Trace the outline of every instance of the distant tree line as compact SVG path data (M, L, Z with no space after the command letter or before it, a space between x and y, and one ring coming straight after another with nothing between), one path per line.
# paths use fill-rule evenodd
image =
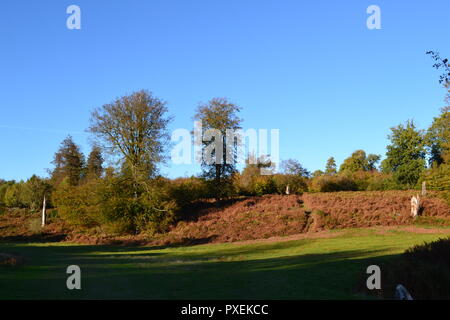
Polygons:
M261 175L261 168L271 169L275 166L264 156L249 155L243 171L237 169L236 162L226 161L227 157L236 160L237 154L237 143L226 139L226 129L241 129L240 107L224 98L215 98L199 106L193 118L202 121L204 132L209 129L216 129L221 133L223 150L213 150L212 157L220 160L213 163L202 161L202 174L188 178L169 179L159 175L158 166L166 161L169 143L168 125L172 119L168 114L167 104L148 91L141 90L115 100L92 111L89 129L95 144L86 158L71 136L63 140L54 156L48 178L33 176L26 181L17 182L0 180L0 208L11 207L27 208L33 211L39 210L45 195L49 206L56 208L57 216L78 228L107 233L146 233L153 234L167 231L173 223L189 214L191 205L200 200L211 199L220 200L226 198L242 196L259 196L267 194L298 194L305 192L410 189L418 188L425 180L429 189L450 191L450 106L444 107L427 130L419 130L411 119L391 129L385 160L380 163L381 155L367 154L364 150L356 150L338 167L334 158L330 157L326 162L323 170L310 172L296 159L287 159L281 163L281 172L270 175ZM448 60L440 58L438 54L430 52L436 61L435 68L449 70ZM445 74L440 79L447 90L450 84Z

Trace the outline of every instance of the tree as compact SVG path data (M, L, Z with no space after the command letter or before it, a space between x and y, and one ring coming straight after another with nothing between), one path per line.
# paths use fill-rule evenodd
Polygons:
M231 178L237 171L236 167L238 147L239 141L227 139L227 131L229 133L241 129L241 119L237 116L241 108L224 98L214 98L205 104L200 104L194 116L194 120L201 121L202 129L202 147L203 153L201 165L202 167L202 174L205 179L211 182L211 187L217 199L227 196L231 191L232 183Z
M430 155L430 160L429 158L430 165L439 165L450 160L450 155L450 105L449 105L441 109L441 115L434 120L426 135L427 145ZM428 51L427 54L430 54L436 63L432 66L435 68L443 71L439 78L439 83L443 85L447 90L446 102L450 104L450 64L448 59L441 58L439 53L434 51Z
M439 82L445 86L449 84L450 82L450 65L449 60L445 58L441 58L439 52L435 51L426 51L428 52L426 53L431 55L433 60L437 61L436 62L433 66L435 68L439 70L442 69L445 71L440 75Z
M156 176L158 163L166 161L166 150L169 140L169 135L167 127L172 118L167 115L168 110L165 102L153 96L151 92L142 90L120 98L93 111L91 115L91 124L88 130L96 137L100 146L114 157L118 157L121 164L130 170L134 184L135 194L137 195L139 185L148 188L146 183L149 178Z
M2 179L0 179L0 207L5 204L5 200L4 202L6 191L7 193L8 188L15 184L15 181L6 181Z
M45 180L35 175L33 175L23 186L22 194L22 198L25 205L33 211L37 210L41 207L43 202L44 196L48 196L51 189L51 185Z
M94 146L88 157L86 169L86 175L88 179L95 178L100 178L103 172L103 163L104 159L103 159L100 147L96 146Z
M373 171L377 170L376 164L380 161L381 157L380 155L373 154L369 154L366 159L367 163L366 164L366 171Z
M433 122L427 132L426 137L426 141L427 147L429 151L430 157L429 161L431 166L432 164L440 165L445 162L449 162L450 158L450 107L445 107L441 109L441 114L439 117L435 117Z
M392 133L388 136L391 142L391 144L387 146L386 158L382 163L382 170L387 173L393 173L393 178L396 183L410 188L415 186L422 172L425 168L425 143L423 131L417 130L413 121L407 121L405 126L401 124L396 127L391 128Z
M331 157L327 160L325 172L328 175L333 175L337 173L337 168L336 163L334 157Z
M59 150L55 153L53 163L55 167L51 174L52 180L55 185L59 184L67 177L70 185L74 186L78 185L83 176L84 164L85 163L84 156L80 150L79 146L75 144L71 136L68 136L61 144Z
M376 163L382 158L378 155L372 154L366 155L366 152L363 150L356 150L351 156L344 160L340 168L340 171L348 171L352 172L363 171L372 171L376 169Z
M4 198L4 202L6 206L11 208L20 207L26 207L26 205L24 199L24 183L25 182L21 181L20 182L9 185L5 193Z
M312 179L317 178L321 176L325 174L324 173L322 170L315 170L312 174L311 177L314 178Z
M293 159L290 159L282 161L281 166L281 167L283 174L292 175L296 175L308 178L311 175L309 171L302 166L298 160Z

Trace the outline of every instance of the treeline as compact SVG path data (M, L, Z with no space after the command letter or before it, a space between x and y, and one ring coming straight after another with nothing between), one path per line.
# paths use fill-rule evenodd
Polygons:
M296 160L292 159L281 162L281 172L270 175L261 175L261 168L269 168L273 165L263 157L256 160L248 161L241 173L232 167L227 174L223 171L221 175L209 175L209 169L197 177L170 179L162 177L157 173L156 166L146 165L144 170L121 158L117 160L119 166L105 166L101 146L95 145L86 159L80 148L70 136L63 141L54 156L53 169L47 179L34 176L24 182L0 181L0 202L2 206L28 208L35 211L40 209L45 195L49 206L57 207L58 215L76 227L93 229L98 228L107 233L164 233L173 223L189 214L190 205L199 200L270 194L299 194L306 192L352 191L406 189L419 188L422 181L426 181L428 190L450 190L449 126L450 111L447 106L435 120L427 131L418 130L411 120L392 129L385 159L379 164L381 155L367 154L362 150L354 151L338 168L334 158L330 157L322 170L311 173ZM213 164L213 169L221 165Z
M45 196L48 205L55 208L59 217L76 227L110 233L159 233L167 231L173 223L191 213L190 206L199 200L210 199L219 200L232 197L271 194L299 194L306 191L314 192L405 189L418 188L424 180L428 189L449 191L450 184L450 107L443 108L427 130L419 130L411 120L391 129L385 160L380 163L381 155L367 154L364 150L355 150L338 168L334 158L330 156L323 169L311 173L297 160L291 159L281 162L281 172L262 176L262 168L267 172L275 167L265 156L255 159L250 156L245 167L240 173L237 169L238 146L234 140L231 146L227 146L226 129L241 129L240 107L223 98L215 98L204 104L199 105L193 118L202 121L202 134L211 129L222 133L208 141L203 141L203 146L216 161L202 161L202 172L198 176L171 180L159 175L158 166L166 161L170 137L167 127L172 118L168 113L167 104L145 89L117 99L94 110L91 115L89 131L92 135L94 146L86 158L79 147L70 136L63 141L54 156L53 168L49 173L49 178L32 177L26 181L17 182L0 180L0 210L5 207L20 207L38 211ZM208 147L216 139L221 139L222 150ZM447 89L449 84L446 79L445 85ZM435 61L441 59L435 55ZM109 160L106 166L104 158Z

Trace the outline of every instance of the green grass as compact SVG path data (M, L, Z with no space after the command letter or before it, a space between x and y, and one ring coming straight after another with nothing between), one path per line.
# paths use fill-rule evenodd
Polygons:
M28 261L23 267L0 267L0 299L230 299L366 299L356 291L365 282L367 266L395 258L406 249L414 245L440 238L441 234L418 234L403 232L388 232L383 235L377 234L371 230L355 229L340 235L336 234L331 238L298 240L273 243L263 242L248 244L214 244L172 248L156 247L119 247L80 245L63 243L21 244L10 244L0 243L0 252L24 256ZM82 272L82 290L67 290L66 285L66 267L73 264L80 265Z

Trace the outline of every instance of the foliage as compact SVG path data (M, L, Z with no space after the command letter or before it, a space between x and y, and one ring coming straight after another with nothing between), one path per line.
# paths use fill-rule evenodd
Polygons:
M435 117L432 124L428 130L426 134L426 141L427 147L429 151L430 157L429 161L431 165L440 165L445 162L447 163L450 162L450 107L445 107L441 109L441 113L439 117Z
M307 178L297 175L278 174L274 175L272 179L274 180L276 186L276 190L278 194L285 194L287 186L289 186L289 194L301 194L304 192L308 191Z
M420 182L425 181L428 189L433 190L437 190L446 191L450 190L450 164L446 163L439 166L435 166L430 169L423 172Z
M103 186L101 180L91 180L79 186L74 186L69 183L69 179L67 178L61 182L53 193L53 202L58 208L58 214L71 225L82 228L87 228L100 225L101 221L101 190Z
M51 190L51 184L46 180L36 176L37 175L33 175L23 186L23 191L22 189L23 194L21 196L24 206L31 209L31 211L35 211L41 208L43 201L45 195L46 199L47 206L52 206L49 197Z
M27 206L23 197L24 186L24 182L20 182L12 185L8 187L5 193L4 198L4 202L7 207L14 208L22 208Z
M392 132L389 136L391 143L387 148L386 158L382 163L382 170L386 173L393 173L393 179L396 184L408 188L413 188L417 183L425 167L425 142L423 130L417 130L415 124L411 121L407 121L405 127L401 124L396 127L391 128Z
M15 181L8 181L0 180L0 206L1 206L5 205L5 195L9 187L11 187L14 183L15 185Z
M389 289L384 292L395 293L395 286L399 283L403 284L411 294L415 300L432 299L450 299L450 238L436 240L432 242L428 242L421 245L417 245L405 251L401 257L385 266L384 270L388 270L383 287ZM390 294L386 294L387 298L394 298Z
M202 130L199 134L203 137L201 141L195 142L202 144L203 155L201 164L203 173L201 174L206 180L211 181L210 186L212 191L217 199L228 197L232 187L232 177L237 171L236 167L239 138L227 139L227 131L229 133L241 129L241 119L237 116L241 109L236 104L230 103L226 98L214 98L206 104L200 104L194 116L194 120L201 121Z
M322 170L316 170L312 173L311 177L313 178L317 178L325 174Z
M331 176L327 175L323 175L315 178L311 180L310 186L310 190L314 192L323 192L346 191L354 191L358 190L358 185L351 179L345 176L341 175L335 175Z
M168 145L169 137L167 126L172 119L166 115L168 110L165 103L147 91L142 90L120 98L112 102L94 110L91 115L91 124L89 130L97 139L98 144L112 155L121 158L119 162L123 164L130 170L134 183L131 187L136 192L141 189L137 185L146 183L150 177L156 176L157 170L157 164L164 161L166 157L165 153Z
M208 190L208 186L204 179L194 177L188 178L178 178L170 182L169 193L170 191L170 198L174 199L180 208L185 208L194 202L198 200L209 198L213 196Z
M105 187L101 195L100 210L105 223L113 232L122 233L134 233L147 232L152 233L165 232L168 228L176 219L177 205L170 197L167 184L163 179L157 179L145 183L150 192L139 192L139 197L134 193L132 187L133 181L120 176L116 176L108 179L105 183Z
M327 161L325 170L325 174L330 175L336 174L337 172L337 168L336 163L334 157L330 157Z
M371 171L376 170L376 163L382 158L378 155L372 154L366 155L366 152L363 150L355 150L349 158L345 159L340 168L340 172L345 171L353 172L362 171Z
M99 178L102 176L103 170L103 164L104 160L101 151L100 147L96 146L94 146L89 154L86 166L86 176L88 179Z
M292 159L288 159L281 162L281 168L283 173L289 175L296 175L304 177L308 177L311 175L309 171L302 166L298 160Z
M83 173L85 163L84 156L80 150L80 147L76 144L74 142L71 136L68 136L61 144L57 152L55 153L53 162L52 162L55 167L51 173L51 177L54 185L56 186L60 183L66 178L69 185L74 186L78 185L83 177L84 171Z

